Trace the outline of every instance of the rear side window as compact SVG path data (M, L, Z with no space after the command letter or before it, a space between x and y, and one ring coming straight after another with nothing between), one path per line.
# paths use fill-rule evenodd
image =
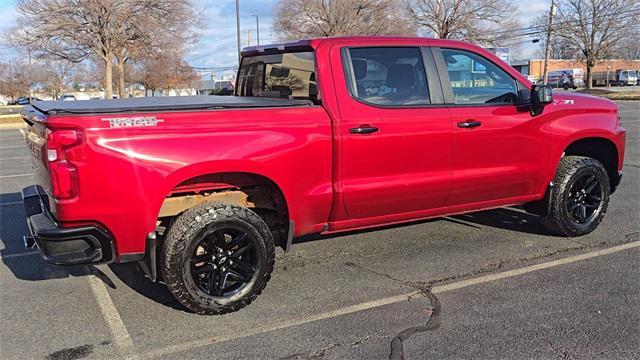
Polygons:
M284 53L244 57L239 70L236 94L242 96L266 97L279 98L311 100L317 103L317 92L314 56L314 52L294 52L292 53Z
M454 104L516 104L518 100L516 81L502 69L488 60L476 54L466 51L451 49L442 49L442 54L445 61L450 82L454 97Z
M368 103L385 106L400 106L425 105L430 103L425 71L419 48L397 48L385 47L383 48L351 48L347 50L349 64L347 77L350 81L350 91L354 97Z

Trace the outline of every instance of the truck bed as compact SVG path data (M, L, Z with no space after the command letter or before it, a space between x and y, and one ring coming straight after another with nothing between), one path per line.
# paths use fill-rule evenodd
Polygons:
M121 99L109 99L66 101L33 101L32 106L39 111L47 115L66 114L95 114L140 112L218 109L231 108L254 108L277 107L311 106L313 102L306 100L300 100L258 97L224 96L205 96L142 97Z

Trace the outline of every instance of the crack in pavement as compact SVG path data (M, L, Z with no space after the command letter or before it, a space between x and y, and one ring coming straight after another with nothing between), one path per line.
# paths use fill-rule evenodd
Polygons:
M418 290L420 294L428 300L430 306L424 311L427 315L427 319L424 325L409 327L399 332L392 340L390 344L390 351L389 360L403 360L405 357L403 343L411 337L416 334L434 330L440 327L440 316L442 309L441 303L431 291L431 285L405 281L384 273L373 270L352 262L347 262L345 265L356 268L381 276L385 277L404 286Z
M552 352L562 359L568 359L574 357L570 352L562 349L554 345L554 343L548 338L543 336L537 332L538 331L534 332L535 336L538 340L547 344L550 348Z
M497 263L489 264L485 267L460 274L453 275L440 278L425 282L417 282L414 284L419 284L430 287L441 283L468 278L493 272L502 268L506 265L510 265L539 260L565 253L575 251L603 248L603 247L608 246L620 245L632 242L637 241L638 231L625 234L624 240L616 242L601 241L601 242L590 244L583 243L574 239L568 239L572 242L576 243L577 245L560 249L544 254L521 258L515 258L497 261ZM387 276L388 278L393 279L392 277Z
M323 348L312 353L297 353L286 356L279 359L282 360L297 360L306 359L311 360L324 358L324 357L327 352L337 348L347 346L352 347L356 347L362 343L374 337L374 334L370 334L354 342L344 344L342 343L333 343Z
M424 325L407 328L398 333L392 340L390 345L391 349L389 357L390 360L401 360L405 359L403 343L412 336L419 333L435 330L440 327L441 302L431 293L430 289L421 289L421 294L427 298L430 302L430 308L426 309L426 311L428 318Z
M405 286L418 290L420 295L426 298L429 302L429 306L425 311L428 316L426 323L421 326L410 327L401 331L392 339L391 344L390 360L400 360L404 359L404 355L403 342L415 334L434 330L440 327L440 318L442 306L439 300L435 297L431 291L432 285L463 278L467 278L496 271L506 265L543 259L567 252L596 248L601 248L608 245L632 242L639 234L639 232L626 233L623 241L612 243L605 241L593 244L585 244L574 239L569 239L578 245L560 249L545 254L521 258L502 260L487 267L465 273L441 278L425 282L411 282L403 280L382 272L374 270L352 262L345 263L346 266L357 268L386 278ZM569 353L563 352L563 358L571 357ZM550 345L557 354L557 351L549 341Z

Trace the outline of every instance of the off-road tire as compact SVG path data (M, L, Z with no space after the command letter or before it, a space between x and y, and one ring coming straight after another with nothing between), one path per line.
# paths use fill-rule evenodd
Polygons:
M275 253L273 237L265 222L255 213L247 208L213 202L207 202L195 206L187 210L178 217L170 229L162 247L160 269L167 286L174 297L189 310L202 315L216 315L234 312L250 304L262 292L270 278L275 260ZM254 244L257 254L262 257L260 268L256 269L255 280L239 293L228 298L211 296L198 288L185 268L191 259L191 249L196 245L198 234L219 227L223 227L227 224L241 227L257 240Z
M554 185L551 189L549 209L548 213L543 219L543 224L551 231L558 234L569 237L574 237L584 235L589 233L596 229L604 217L608 205L610 192L610 182L606 170L600 162L592 158L579 156L565 156L560 161L554 180ZM594 175L602 188L601 201L599 207L591 220L584 224L579 224L572 219L567 208L567 203L569 200L571 187L577 179L586 175Z

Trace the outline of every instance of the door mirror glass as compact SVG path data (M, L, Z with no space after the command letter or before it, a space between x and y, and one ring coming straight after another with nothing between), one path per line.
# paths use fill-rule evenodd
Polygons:
M533 85L531 93L531 100L534 105L544 105L549 104L553 102L552 90L551 86L547 85Z

